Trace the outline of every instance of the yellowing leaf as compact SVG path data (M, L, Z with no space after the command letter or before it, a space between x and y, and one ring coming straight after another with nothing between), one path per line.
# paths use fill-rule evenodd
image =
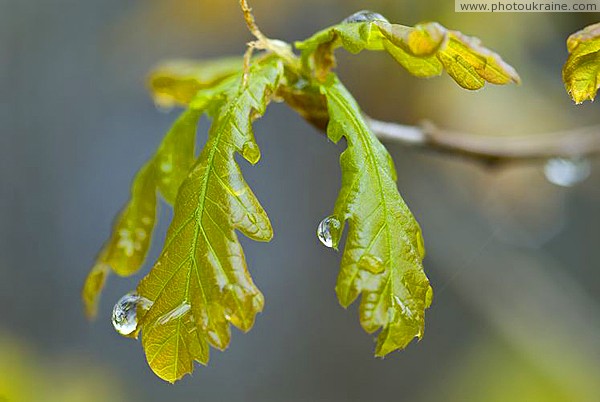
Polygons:
M363 118L360 109L350 94L333 75L321 88L327 99L330 118L327 134L332 141L337 142L344 136L348 144L340 159L342 171L342 187L334 208L334 217L342 224L332 235L334 248L338 244L346 221L349 228L336 289L341 304L347 308L362 292L360 311L360 321L364 329L370 333L382 328L377 340L376 355L383 356L392 351L404 348L413 338L422 336L424 328L424 311L431 304L432 290L423 269L424 248L420 228L397 190L395 171L388 152L371 132Z
M154 166L151 162L145 165L136 176L132 185L131 196L129 201L118 217L113 227L110 238L104 246L94 266L86 279L82 293L86 314L90 317L95 317L99 297L109 272L109 268L118 275L127 276L136 272L140 268L144 261L150 245L150 240L155 223L157 203L156 196L156 186Z
M343 47L351 53L357 53L363 50L385 50L411 74L420 77L430 77L440 75L444 69L462 87L473 90L481 88L486 81L495 84L519 83L520 79L516 71L495 53L482 46L479 40L445 28L437 23L426 23L411 27L395 24L391 24L378 14L368 13L377 17L371 18L350 18L350 22L344 22L319 32L302 42L297 42L296 47L302 51L302 59L306 70L314 69L316 77L323 81L335 63L333 52L337 47Z
M191 108L183 113L165 137L156 154L138 173L133 181L130 199L114 224L110 238L104 246L94 266L86 279L82 293L86 313L90 318L95 316L100 294L111 270L121 276L128 276L137 272L143 264L150 246L157 213L157 202L156 191L158 187L168 202L173 203L179 187L194 162L194 146L197 122L202 112L202 103L198 103L199 108Z
M223 80L236 74L241 70L243 63L243 57L231 57L205 61L183 60L175 60L164 63L155 68L148 78L148 86L157 105L164 107L171 107L177 105L187 105L196 95L199 90L212 87Z
M98 307L99 297L105 284L111 269L103 260L102 258L99 258L96 264L92 268L85 281L82 291L82 299L83 299L86 316L91 318L96 316Z
M600 85L600 22L589 26L571 35L567 41L567 47L570 54L563 68L562 74L564 83L567 91L578 105L588 99L593 101Z
M138 293L152 304L148 311L142 311L138 326L149 365L158 376L167 381L174 382L193 370L194 360L207 365L209 358L209 344L221 350L228 346L230 339L230 323L246 332L254 325L255 315L263 309L263 297L248 273L243 251L237 237L236 230L255 240L268 242L272 237L272 230L268 217L242 176L240 169L234 157L237 152L253 165L259 161L260 153L251 129L252 120L263 113L283 74L283 63L278 57L271 57L252 64L246 78L239 76L225 91L219 105L214 112L214 119L207 142L191 172L181 185L174 209L174 215L162 253L149 274L139 284Z

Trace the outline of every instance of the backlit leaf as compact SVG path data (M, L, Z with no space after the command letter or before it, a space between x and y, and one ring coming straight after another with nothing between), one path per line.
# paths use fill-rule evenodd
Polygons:
M362 293L360 309L360 323L369 334L381 328L377 341L376 356L383 356L395 350L404 348L413 338L422 336L424 328L424 311L431 304L432 290L423 269L424 248L420 228L397 190L395 171L389 155L384 147L370 131L357 104L350 94L335 77L330 76L327 83L322 86L322 91L327 99L330 118L327 134L332 141L337 142L344 136L347 141L347 149L341 154L342 186L332 215L341 222L340 228L332 234L334 248L338 245L345 223L348 222L348 233L336 289L341 304L346 308Z
M230 323L246 332L253 326L255 315L263 309L263 297L248 273L243 251L237 237L236 229L253 240L269 241L273 234L268 217L242 176L240 169L234 157L239 152L249 163L256 164L261 156L251 129L252 120L262 115L283 74L283 66L280 59L272 57L252 64L245 81L240 75L228 88L215 111L207 142L192 170L182 184L174 208L174 215L162 253L150 272L139 284L138 293L153 304L140 319L138 326L149 365L156 374L164 380L172 382L192 371L194 360L207 365L209 358L209 344L222 350L228 346L230 339Z
M243 57L229 57L206 61L184 60L174 60L166 62L156 67L149 76L148 83L151 93L157 105L168 108L177 105L187 105L196 95L199 90L212 87L223 80L236 74L242 69Z
M600 85L600 22L589 26L571 35L567 41L567 48L570 54L563 68L562 74L566 89L574 101L578 104L582 103L587 99L593 101Z
M411 74L420 77L430 77L440 75L444 69L462 87L473 90L481 88L486 81L495 84L519 83L520 79L516 71L495 53L482 46L479 40L445 28L437 23L426 23L410 27L390 23L381 17L349 19L356 22L344 22L321 31L304 41L296 43L296 47L302 51L302 58L305 69L314 70L317 78L323 81L335 63L333 52L337 47L342 47L352 53L357 53L363 50L385 50Z
M156 154L138 173L133 181L130 199L116 220L110 237L100 253L95 264L87 278L82 292L86 313L90 318L95 316L101 291L111 270L121 276L128 276L137 272L143 264L149 249L157 212L157 202L156 191L158 187L168 203L173 203L179 186L194 162L194 147L197 123L203 109L201 101L196 108L191 108L184 112L164 138Z

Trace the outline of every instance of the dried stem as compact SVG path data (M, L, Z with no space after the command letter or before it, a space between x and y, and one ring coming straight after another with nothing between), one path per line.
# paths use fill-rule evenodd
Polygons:
M446 154L464 157L488 165L495 165L511 162L528 162L557 157L567 158L600 155L600 125L558 132L523 135L519 136L489 136L449 131L438 128L428 122L418 127L380 121L370 118L366 118L372 130L378 138L384 141L391 141L414 147Z
M256 38L255 41L248 43L249 48L260 49L269 51L278 55L287 62L289 68L295 70L299 70L299 61L292 51L290 45L282 41L270 39L263 34L258 27L250 7L247 0L240 0L239 3L244 16L244 19L249 30ZM249 63L252 50L249 50L246 54L245 62Z
M267 39L258 27L256 23L250 7L247 0L240 0L240 6L242 10L246 24L249 30L256 38L259 42L263 42L267 41Z

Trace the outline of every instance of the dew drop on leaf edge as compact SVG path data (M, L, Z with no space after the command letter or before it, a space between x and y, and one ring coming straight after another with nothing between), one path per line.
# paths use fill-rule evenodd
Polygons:
M333 216L328 216L322 220L319 224L317 228L317 236L323 245L331 249L334 245L333 237L332 233L332 229L339 229L340 225L340 221Z
M261 155L260 150L258 146L254 141L248 141L243 144L242 151L242 156L252 164L256 164L260 159Z
M129 292L119 299L113 308L112 317L112 323L115 329L120 335L127 336L131 334L136 330L137 324L137 311L138 307L147 308L149 307L149 301L140 296L135 292Z
M581 157L574 158L552 158L547 161L544 166L544 173L547 180L553 184L563 187L571 187L585 180L591 174L591 165L589 160Z
M361 10L351 15L343 20L342 23L350 23L369 22L378 20L388 22L388 20L380 14L372 11L366 10Z

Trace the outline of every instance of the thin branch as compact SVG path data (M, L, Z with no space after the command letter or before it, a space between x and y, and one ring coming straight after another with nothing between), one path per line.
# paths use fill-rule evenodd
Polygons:
M249 30L256 38L260 42L265 42L268 40L262 32L261 32L256 23L251 9L247 1L248 0L240 0L239 2L243 13L246 24Z
M278 55L287 62L288 67L299 72L300 68L300 62L293 52L290 45L282 41L270 39L264 35L257 25L251 8L248 3L248 0L239 0L240 7L243 13L246 24L249 30L257 39L247 44L249 48L245 55L244 62L245 72L249 64L253 49L264 50L269 51Z
M380 140L395 142L409 146L442 153L464 157L488 165L495 165L510 162L528 162L557 157L569 158L600 155L600 125L558 132L534 134L515 136L492 136L471 134L440 129L427 122L418 127L380 121L366 117L368 123L375 134Z

